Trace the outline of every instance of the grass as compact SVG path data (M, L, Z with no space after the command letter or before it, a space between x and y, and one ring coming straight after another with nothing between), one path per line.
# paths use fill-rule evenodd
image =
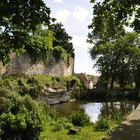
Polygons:
M68 135L69 130L67 129L63 129L59 131L54 132L53 129L54 129L54 125L51 125L51 122L47 122L45 126L45 128L44 132L41 133L40 140L100 140L104 137L107 136L107 131L101 132L96 132L94 128L94 125L90 124L89 126L81 127L81 132L80 130L77 134L73 135Z
M64 118L59 118L58 116L54 118L53 119L49 118L45 125L45 129L44 130L41 134L40 136L40 140L101 140L104 138L108 137L108 132L109 134L110 130L116 129L120 123L124 120L124 117L122 117L118 116L118 117L111 120L107 118L103 118L98 120L97 122L93 124L94 123L89 123L82 126L74 126L72 123L73 123L70 119ZM78 128L80 128L80 131L79 131L75 134L72 135L68 134L71 128L73 129ZM68 125L72 127L69 128L66 128L65 125L66 123L70 123L73 125ZM83 117L82 113L80 116L81 117ZM54 131L55 130L57 131Z

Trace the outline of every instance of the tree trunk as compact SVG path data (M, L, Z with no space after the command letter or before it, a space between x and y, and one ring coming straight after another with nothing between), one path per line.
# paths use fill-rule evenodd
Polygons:
M112 76L110 85L110 89L113 89L114 88L114 84L115 78L116 77Z
M112 67L111 72L111 78L110 89L113 89L114 87L115 78L116 74L116 70L115 67Z

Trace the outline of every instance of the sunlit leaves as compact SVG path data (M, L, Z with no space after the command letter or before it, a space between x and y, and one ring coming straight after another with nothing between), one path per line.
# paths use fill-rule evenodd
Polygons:
M37 25L44 23L45 25L49 25L50 21L50 9L47 7L43 1L44 0L1 0L0 3L0 26L1 30L0 35L0 59L4 64L9 62L11 53L13 53L14 52L19 54L24 51L23 50L25 46L24 45L26 41L26 40L29 36L31 34L37 29Z

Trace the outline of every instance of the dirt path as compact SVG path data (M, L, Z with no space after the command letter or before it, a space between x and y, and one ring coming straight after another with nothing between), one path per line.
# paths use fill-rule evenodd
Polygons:
M128 116L126 121L122 122L120 126L114 131L111 133L109 138L105 139L106 140L140 140L140 105L135 109L137 110L135 110Z

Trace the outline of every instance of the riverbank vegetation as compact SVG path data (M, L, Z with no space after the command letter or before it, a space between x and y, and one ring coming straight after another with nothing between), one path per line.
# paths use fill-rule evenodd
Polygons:
M38 102L37 102L30 97L29 95L21 96L15 92L13 92L7 89L0 88L0 139L5 140L9 140L7 139L13 140L17 140L21 139L24 140L28 139L30 140L39 138L40 133L43 129L46 118L45 114L45 110L42 104Z
M39 97L43 95L43 86L48 86L52 88L59 89L66 89L68 81L69 81L72 89L77 91L81 85L79 79L72 77L54 77L39 75L34 75L30 76L26 75L6 75L0 78L0 84L0 137L5 140L10 138L11 139L23 139L23 140L28 138L30 140L34 139L47 140L63 139L67 140L72 139L87 139L92 140L93 138L96 140L100 140L107 135L107 134L111 129L116 127L123 120L125 116L123 117L118 115L114 118L110 119L105 117L101 118L95 123L90 123L89 117L83 112L75 112L71 114L66 118L60 118L56 111L51 109L46 103L42 103Z
M41 132L43 131L47 121L50 122L50 120L46 118L51 115L51 119L52 118L57 119L56 117L52 117L56 114L49 111L45 111L46 109L46 102L42 102L40 99L45 93L44 92L44 87L52 88L55 89L59 89L68 90L67 87L71 90L73 90L73 94L77 93L78 91L76 90L80 90L81 86L80 84L80 80L75 77L69 76L71 77L55 77L40 75L31 75L33 76L25 75L5 75L1 77L0 82L0 137L2 140L6 140L10 139L12 140L16 139L16 140L20 139L24 140L28 139L30 140L35 139L39 139L40 133ZM69 127L69 123L68 122L67 127ZM48 115L45 114L50 114Z
M55 117L58 115L54 115L55 111L48 115L50 116L48 117L49 121L50 122L47 122L45 127L46 127L45 131L41 133L40 139L47 140L55 140L59 139L64 140L71 140L69 139L76 140L86 139L91 140L101 140L108 135L108 133L117 127L125 118L125 116L119 116L119 115L113 118L111 118L101 117L97 122L93 123L90 122L89 118L85 113L81 112L75 112L66 118ZM51 114L53 113L53 115Z
M6 89L8 89L13 92L16 92L22 96L29 95L34 99L36 99L45 94L45 89L50 88L57 90L68 91L66 90L71 90L73 95L72 95L73 97L80 93L80 91L82 88L81 83L79 79L73 76L63 77L53 77L45 75L5 75L1 77L0 82L0 87Z

